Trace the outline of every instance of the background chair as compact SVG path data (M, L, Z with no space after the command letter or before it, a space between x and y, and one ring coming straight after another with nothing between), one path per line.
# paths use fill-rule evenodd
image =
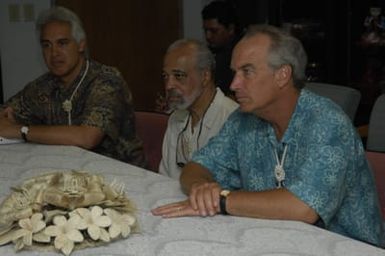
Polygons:
M373 151L385 152L385 94L382 94L377 98L373 107L371 113L369 121L368 134L366 146L366 150Z
M376 184L376 186L380 202L380 205L383 219L385 222L385 153L377 152L373 152L367 151L366 154L368 160L372 169Z
M144 152L148 162L148 166L151 171L158 172L158 168L162 155L162 146L164 134L166 130L167 126L168 119L168 115L160 113L151 112L147 112L135 111L136 123L136 131L138 136L143 142Z
M310 83L306 83L306 88L310 90L319 95L329 98L339 105L345 112L350 118L353 122L361 97L361 93L356 89L344 86L322 83L308 82Z

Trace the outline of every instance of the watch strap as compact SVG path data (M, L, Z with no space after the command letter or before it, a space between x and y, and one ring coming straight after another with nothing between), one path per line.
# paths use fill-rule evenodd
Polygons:
M226 209L226 199L228 199L224 196L220 195L220 202L219 200L220 206L220 213L224 215L228 215L228 213Z
M28 142L27 136L29 129L29 127L28 126L25 126L21 127L20 131L22 139L26 142Z
M226 204L228 195L230 194L230 191L228 190L222 190L220 194L219 204L220 208L220 213L224 215L228 215Z

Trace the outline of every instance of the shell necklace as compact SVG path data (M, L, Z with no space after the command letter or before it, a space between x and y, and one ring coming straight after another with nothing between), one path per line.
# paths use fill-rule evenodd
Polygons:
M75 94L82 83L84 79L87 74L89 66L89 62L87 59L86 63L86 67L84 72L80 80L72 93L70 98L65 100L62 104L62 107L67 114L68 118L68 125L72 125L71 113L72 109L72 100Z
M286 156L287 150L287 143L284 148L284 149L281 160L279 160L278 155L276 148L274 150L276 161L277 162L275 167L274 169L274 173L277 185L277 188L282 188L284 185L285 175L285 171L283 167Z

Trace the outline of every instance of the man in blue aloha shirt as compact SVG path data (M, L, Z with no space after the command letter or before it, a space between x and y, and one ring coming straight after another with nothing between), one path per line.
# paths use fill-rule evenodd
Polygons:
M183 169L180 180L183 189L189 196L188 200L159 207L153 210L153 214L165 217L173 217L191 215L212 216L218 213L249 217L272 219L295 220L317 225L334 232L379 246L383 244L383 231L378 199L372 174L369 168L361 141L349 119L342 110L330 100L317 95L303 88L304 72L306 65L306 55L300 42L276 28L266 25L252 27L234 49L232 59L232 69L236 72L231 86L241 107L231 115L218 135L211 139L208 144L194 155L191 162Z

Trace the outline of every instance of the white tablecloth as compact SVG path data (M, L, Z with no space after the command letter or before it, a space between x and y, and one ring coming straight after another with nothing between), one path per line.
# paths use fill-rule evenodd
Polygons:
M41 174L54 171L76 169L101 174L109 181L116 180L124 183L127 196L134 201L138 209L138 215L141 233L132 235L127 239L114 242L105 246L74 251L71 255L111 255L136 255L140 256L161 255L167 256L174 255L189 255L193 256L202 255L238 256L245 255L275 256L288 255L347 255L352 256L385 255L385 250L300 222L288 221L276 221L226 216L202 217L190 217L170 219L163 219L152 215L150 209L165 203L180 200L186 198L181 192L178 182L151 172L71 146L51 146L28 144L13 144L11 145L0 145L0 200L10 193L10 186L17 185L27 178ZM0 247L0 255L60 255L52 252L22 251L16 254L11 244Z

